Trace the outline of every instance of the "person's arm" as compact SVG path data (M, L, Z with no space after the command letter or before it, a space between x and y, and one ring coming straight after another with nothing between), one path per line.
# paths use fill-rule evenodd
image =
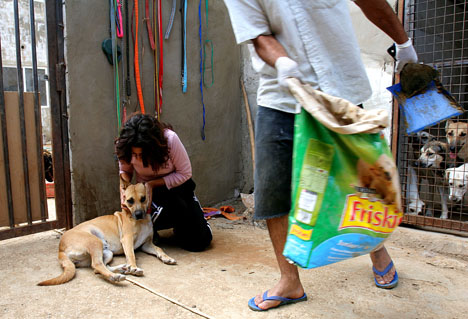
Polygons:
M166 187L169 189L176 187L182 184L192 177L192 169L190 160L185 148L181 141L176 133L172 132L168 137L169 153L169 159L174 166L175 170L171 173L163 177Z
M289 58L285 49L277 39L272 35L261 35L252 40L256 51L259 57L272 67L276 68L278 83L283 87L287 88L288 86L286 79L291 77L299 79L303 78L302 74L299 70L298 64L293 60Z
M356 6L357 4L369 21L370 21L389 36L389 37L393 39L396 44L402 44L408 41L409 39L405 31L403 26L395 13L391 7L386 0L355 0Z
M279 43L273 35L261 35L256 38L252 40L256 51L260 58L268 64L273 67L275 67L275 63L279 57L288 57L287 53L283 46Z
M416 52L411 42L406 33L402 24L386 0L355 0L354 2L358 5L366 17L370 21L394 40L396 47L396 61L395 72L399 73L405 64L412 62L413 63L417 63L418 59Z

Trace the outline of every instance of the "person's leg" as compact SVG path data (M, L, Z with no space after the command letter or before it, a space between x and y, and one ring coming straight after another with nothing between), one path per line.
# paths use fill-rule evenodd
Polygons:
M288 225L288 215L275 218L267 219L267 225L277 261L280 271L281 276L279 282L269 290L267 296L279 296L293 299L302 297L304 294L304 290L300 280L297 266L289 263L282 254L286 240ZM262 309L267 309L275 307L280 303L280 301L272 300L263 301L262 294L255 296L255 304Z
M372 261L373 265L377 270L381 272L389 265L392 260L385 247L383 246L382 248L369 254ZM394 265L388 273L383 276L379 276L379 275L374 273L374 275L379 284L387 284L391 282L394 278L396 269Z
M212 239L211 229L208 223L205 219L202 209L194 194L195 183L190 179L183 184L170 190L164 187L154 189L153 194L153 208L161 213L155 220L153 217L154 231L165 229L173 228L177 244L184 249L191 251L201 251L208 247Z
M280 280L268 291L267 296L278 296L292 299L303 297L304 291L299 276L297 267L289 263L282 254L286 240L288 227L288 215L291 203L291 177L294 124L294 115L262 107L259 106L256 121L256 163L254 184L255 202L254 219L266 219L267 225L280 272ZM260 309L268 309L277 306L281 301L271 300L263 301L263 293L256 296L254 302Z
M185 210L176 221L174 228L174 233L179 244L183 249L194 252L204 251L210 244L213 238L211 228L204 216L202 208L193 191L191 191L180 197L183 199Z

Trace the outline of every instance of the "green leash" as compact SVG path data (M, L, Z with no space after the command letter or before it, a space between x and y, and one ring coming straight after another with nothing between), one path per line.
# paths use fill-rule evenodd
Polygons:
M203 70L202 72L203 84L206 88L210 88L214 83L214 65L213 61L214 51L213 44L212 40L208 39L204 41L203 46ZM206 58L206 47L209 45L211 53L211 82L208 86L205 81ZM205 16L206 24L206 28L208 31L208 0L205 0L205 6L206 12Z
M115 20L116 9L117 3L116 5L116 0L110 0L110 11L111 33L112 44L113 66L114 75L115 93L116 93L115 98L117 112L117 116L118 132L119 133L121 125L120 118L121 120L120 109L120 92L118 64L117 51L116 35Z

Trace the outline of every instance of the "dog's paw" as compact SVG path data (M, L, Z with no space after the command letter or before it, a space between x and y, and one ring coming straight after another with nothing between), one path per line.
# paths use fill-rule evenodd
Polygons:
M127 275L139 276L143 276L144 272L143 269L137 267L133 267L129 265L126 265L123 267L122 268L124 272L123 273Z
M115 274L113 275L108 277L108 280L113 283L120 282L125 280L126 276L121 274Z
M174 259L166 255L167 256L161 256L160 258L162 262L166 264L173 265L177 264L177 261Z

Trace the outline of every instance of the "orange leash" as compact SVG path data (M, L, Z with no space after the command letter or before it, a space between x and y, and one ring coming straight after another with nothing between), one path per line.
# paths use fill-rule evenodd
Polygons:
M205 207L201 209L203 210L205 217L205 219L209 219L213 216L218 215L222 215L226 218L230 220L235 220L244 219L247 217L243 216L236 216L236 215L232 213L235 211L234 207L230 206L221 206L219 209L211 207Z
M135 35L134 56L134 63L135 79L136 83L138 100L140 105L141 111L141 113L145 114L145 110L142 91L141 85L140 74L139 60L138 49L138 19L139 21L138 14L138 0L134 0L135 16Z

